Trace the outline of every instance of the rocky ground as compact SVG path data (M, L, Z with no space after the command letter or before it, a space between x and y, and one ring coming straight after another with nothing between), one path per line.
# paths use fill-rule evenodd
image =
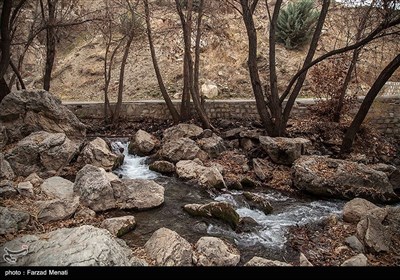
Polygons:
M53 96L46 92L14 92L5 98L0 105L1 124L0 129L0 252L5 248L19 250L26 244L30 249L26 255L18 259L17 265L95 265L228 266L238 266L241 256L235 245L215 237L204 236L194 243L190 243L177 233L167 228L161 228L155 231L143 247L130 248L120 237L136 228L135 211L144 211L161 206L164 202L164 187L151 180L129 179L120 178L111 172L122 163L122 151L112 151L106 139L115 135L124 135L130 138L129 152L149 157L150 169L189 182L196 188L203 188L212 193L223 193L227 189L242 190L248 204L268 214L273 210L269 201L255 193L272 188L293 196L305 196L344 199L350 201L344 206L343 216L330 218L322 223L291 228L288 242L299 256L298 261L268 260L256 256L244 265L258 266L307 265L362 265L399 265L399 250L400 208L390 204L399 202L400 173L398 148L388 140L364 130L369 140L358 139L355 152L344 158L338 155L339 141L345 126L312 120L306 123L294 120L288 132L289 138L269 138L258 123L242 123L223 120L216 122L219 131L204 130L195 124L181 124L173 127L169 122L126 123L108 127L94 121L83 124ZM257 222L239 217L234 206L226 202L212 202L201 204L186 204L182 210L192 216L218 220L236 230L251 230ZM116 209L130 213L121 217L110 217L109 212Z

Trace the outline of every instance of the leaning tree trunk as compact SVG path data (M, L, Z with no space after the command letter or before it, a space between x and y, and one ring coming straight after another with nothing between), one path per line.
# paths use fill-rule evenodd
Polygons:
M180 116L176 108L172 102L168 94L159 68L155 50L153 42L151 27L150 18L150 13L149 9L148 0L144 0L145 13L147 32L150 50L154 69L160 90L162 94L163 98L166 103L168 109L175 124L179 123L180 119Z
M376 97L382 88L388 80L398 68L400 65L400 54L398 54L382 71L368 92L363 101L356 115L346 133L343 140L341 148L341 153L350 153L355 137L371 106Z
M129 53L129 50L134 38L133 33L128 36L128 38L127 42L125 46L124 53L121 63L119 78L119 82L118 95L117 101L115 109L113 116L113 123L116 123L119 119L122 105L123 95L124 81L125 69Z

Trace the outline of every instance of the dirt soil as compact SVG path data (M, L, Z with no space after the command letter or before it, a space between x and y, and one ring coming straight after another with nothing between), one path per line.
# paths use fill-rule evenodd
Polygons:
M200 84L211 82L217 84L219 92L218 99L253 98L247 67L247 38L241 15L231 8L223 5L221 1L211 1L211 5L206 12L202 37ZM96 24L88 24L84 26L74 26L60 31L51 91L65 101L102 101L104 83L103 74L105 47L104 40ZM174 8L161 1L151 1L152 23L155 40L155 46L161 71L169 93L172 98L180 98L182 86L183 39L179 19ZM126 69L124 93L124 101L144 99L162 99L157 84L147 43L147 37L143 35L136 38L131 48ZM350 88L350 93L364 94L384 66L400 49L398 42L381 39L370 45L362 52L357 69L357 76ZM317 52L318 55L347 44L347 31L353 32L359 10L352 8L345 8L333 3L325 25ZM287 50L281 45L277 45L278 85L281 93L292 76L300 67L308 49L307 45L297 50ZM28 52L22 72L28 88L41 88L41 78L45 55L44 38L38 38ZM264 5L259 5L256 15L259 48L258 61L261 76L265 83L268 72L268 24ZM110 86L111 99L115 100L118 87L118 66L122 56L121 50L117 56ZM89 11L94 10L104 4L102 0L87 1L81 0L77 7L84 7ZM308 79L303 88L302 96L313 96ZM395 81L400 80L400 70L391 78ZM142 14L142 6L137 9ZM96 12L101 17L101 10Z

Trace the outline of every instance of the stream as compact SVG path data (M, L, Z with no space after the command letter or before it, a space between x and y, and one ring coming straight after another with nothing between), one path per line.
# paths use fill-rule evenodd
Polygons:
M133 213L137 222L137 226L135 230L122 237L130 246L143 246L151 236L153 232L162 227L168 228L175 231L191 243L196 243L199 238L206 235L213 236L228 240L236 245L241 254L241 264L245 263L254 256L258 256L281 261L294 261L297 256L291 247L286 244L288 231L290 227L317 223L332 215L340 215L343 208L344 202L336 200L317 200L309 198L295 198L284 195L274 190L264 189L260 192L255 192L268 200L273 207L273 213L266 215L258 210L250 209L241 191L227 191L216 195L192 184L188 184L174 177L166 177L150 170L146 164L146 158L127 154L127 144L119 142L113 142L113 148L124 148L125 159L123 165L114 172L124 178L139 179L150 179L165 187L165 202L161 207L146 211ZM224 201L233 205L240 217L252 217L259 225L250 232L238 233L222 222L212 219L193 217L183 211L182 206L191 203L197 203L204 204L213 201ZM119 211L123 213L115 213L115 215L122 215L128 212Z

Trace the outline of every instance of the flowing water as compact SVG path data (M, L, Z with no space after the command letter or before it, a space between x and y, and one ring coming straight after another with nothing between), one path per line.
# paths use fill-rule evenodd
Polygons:
M123 237L130 245L143 246L155 230L165 227L177 232L191 243L195 243L201 236L209 235L226 239L236 244L241 253L242 258L241 263L247 262L252 256L257 256L280 260L294 260L295 252L286 244L288 231L290 227L316 223L332 215L340 215L344 203L336 200L315 200L304 198L293 198L272 190L264 190L258 193L271 203L274 209L272 214L266 215L261 211L250 208L240 191L227 191L221 194L209 193L197 186L188 184L177 179L163 176L148 169L145 158L127 154L127 145L119 142L113 142L114 148L123 147L125 155L124 165L115 172L122 177L136 179L151 179L164 186L165 190L165 202L161 207L147 211L133 213L137 222L137 228ZM237 233L224 223L204 218L192 217L182 210L183 205L191 203L207 203L213 201L224 201L232 204L241 217L251 217L260 225L250 232Z

